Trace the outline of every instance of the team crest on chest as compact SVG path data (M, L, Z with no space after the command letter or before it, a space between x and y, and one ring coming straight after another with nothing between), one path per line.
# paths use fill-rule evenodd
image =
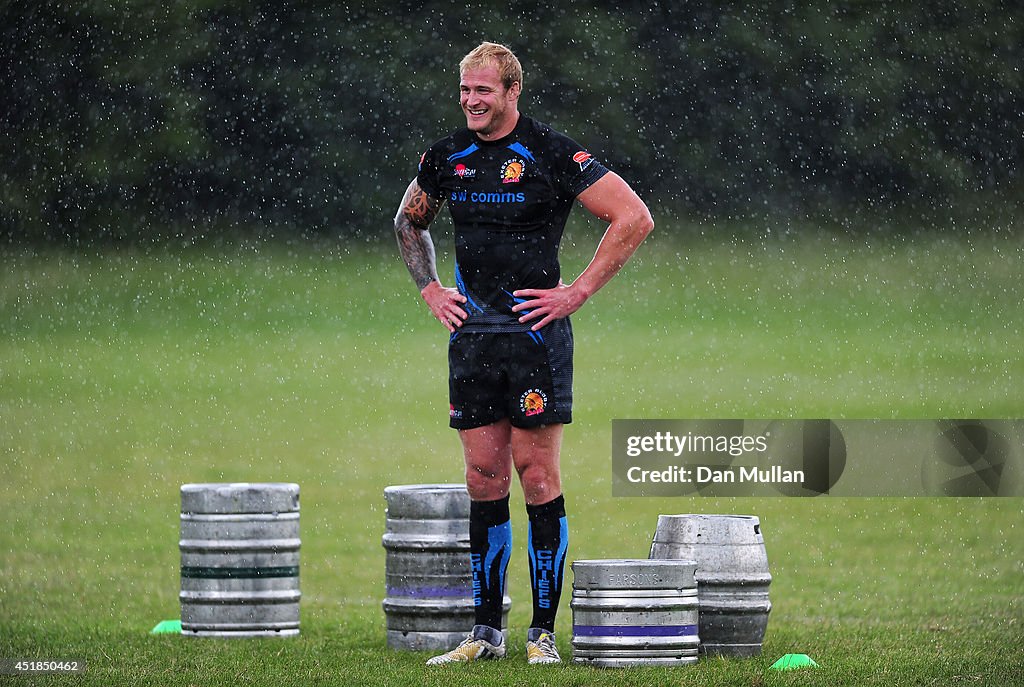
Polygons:
M519 183L525 170L525 162L521 159L517 158L513 158L508 160L502 165L501 172L502 183Z

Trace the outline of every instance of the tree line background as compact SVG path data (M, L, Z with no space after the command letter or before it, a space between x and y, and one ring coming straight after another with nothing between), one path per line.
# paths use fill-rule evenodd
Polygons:
M712 2L614 3L580 0L563 9L546 2L391 2L386 9L344 2L210 0L43 2L0 4L0 237L17 242L158 241L247 230L292 236L328 235L370 239L388 233L393 213L426 145L464 123L457 104L458 59L482 39L506 43L518 53L526 72L521 110L573 136L624 177L662 214L715 219L766 213L802 216L909 207L951 208L959 203L996 203L1019 210L1024 135L1024 6L1017 2L928 3Z

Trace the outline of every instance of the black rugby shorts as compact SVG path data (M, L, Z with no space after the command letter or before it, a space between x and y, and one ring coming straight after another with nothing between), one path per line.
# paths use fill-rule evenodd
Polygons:
M514 427L529 428L550 424L571 422L573 337L570 321L565 318L551 323L538 332L487 333L479 332L458 332L451 338L449 346L449 373L450 426L457 429L470 429L487 425L507 417Z

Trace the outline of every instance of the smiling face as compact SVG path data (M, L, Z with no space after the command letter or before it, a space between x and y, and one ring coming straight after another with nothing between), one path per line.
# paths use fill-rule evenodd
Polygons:
M467 127L485 141L491 141L499 139L511 132L517 123L519 115L517 105L522 85L517 81L507 88L503 84L496 66L489 64L483 67L468 69L462 72L460 84L460 104L467 120Z

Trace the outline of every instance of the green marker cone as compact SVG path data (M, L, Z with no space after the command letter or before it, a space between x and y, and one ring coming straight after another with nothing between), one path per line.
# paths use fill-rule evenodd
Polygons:
M776 661L770 668L775 670L784 671L793 670L810 667L818 667L818 664L806 654L786 654Z
M160 622L151 630L150 634L181 634L182 629L180 620L165 620Z

